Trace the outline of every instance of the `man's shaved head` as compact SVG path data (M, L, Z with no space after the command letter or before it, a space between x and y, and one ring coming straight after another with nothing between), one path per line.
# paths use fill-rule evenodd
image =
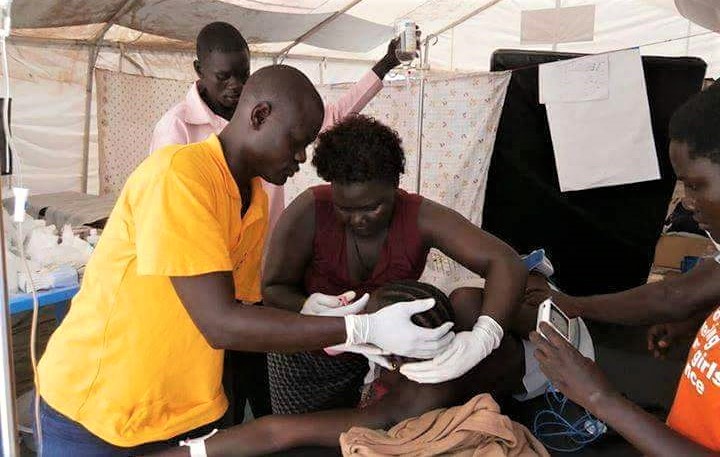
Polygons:
M315 110L323 114L323 101L309 78L296 68L285 65L271 65L258 70L249 78L244 88L242 100L253 102L264 101L277 103L281 106L286 105L301 109Z
M273 65L259 70L251 75L244 87L232 119L222 134L228 144L242 144L247 167L252 168L253 176L259 176L271 183L281 185L299 169L299 165L307 160L305 148L315 140L323 122L324 108L322 100L312 83L303 73L292 67L284 65Z

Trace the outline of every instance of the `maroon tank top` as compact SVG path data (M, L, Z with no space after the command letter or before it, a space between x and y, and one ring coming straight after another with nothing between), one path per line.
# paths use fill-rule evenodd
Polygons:
M313 256L305 277L305 286L307 294L318 293L337 295L349 290L355 291L358 297L370 292L389 282L400 280L418 280L425 268L428 250L424 245L418 226L418 217L420 205L423 198L398 188L390 227L380 255L371 275L364 281L352 282L349 275L345 226L336 215L332 200L331 189L329 184L312 188L315 200L315 232L313 244Z

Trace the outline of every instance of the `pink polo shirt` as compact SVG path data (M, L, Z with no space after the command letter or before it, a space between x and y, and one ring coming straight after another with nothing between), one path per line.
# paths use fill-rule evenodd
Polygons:
M165 113L155 126L151 143L150 152L171 144L187 144L203 141L212 133L219 133L229 122L212 112L200 96L195 82L189 90L185 99ZM373 71L369 71L366 75L345 93L336 103L325 106L325 116L321 131L326 130L350 113L360 112L367 104L382 88L382 82ZM269 230L273 228L284 208L284 196L283 187L263 182L269 200Z

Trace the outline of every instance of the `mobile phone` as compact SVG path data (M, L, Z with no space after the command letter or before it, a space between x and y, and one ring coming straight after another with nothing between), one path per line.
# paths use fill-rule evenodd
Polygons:
M577 326L573 324L563 311L553 303L552 299L548 298L539 305L536 329L542 336L548 338L542 332L540 328L540 323L545 322L552 326L553 328L569 342L574 345L577 338L575 333L577 332Z

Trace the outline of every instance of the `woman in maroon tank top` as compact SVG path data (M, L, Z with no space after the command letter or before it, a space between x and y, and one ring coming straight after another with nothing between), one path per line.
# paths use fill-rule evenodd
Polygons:
M517 307L525 285L526 272L517 254L506 244L475 226L455 211L417 195L399 189L400 174L404 172L405 156L397 133L372 118L359 115L345 120L320 136L313 161L319 175L331 184L310 189L299 196L285 211L273 233L264 271L263 298L267 305L300 311L309 295L319 293L336 296L352 289L359 295L371 292L386 283L401 280L417 280L422 274L429 250L434 247L487 280L481 319L489 319L501 334ZM269 366L273 411L277 413L300 413L340 407L352 407L357 403L363 378L367 370L367 359L354 353L331 357L323 353L270 354Z

